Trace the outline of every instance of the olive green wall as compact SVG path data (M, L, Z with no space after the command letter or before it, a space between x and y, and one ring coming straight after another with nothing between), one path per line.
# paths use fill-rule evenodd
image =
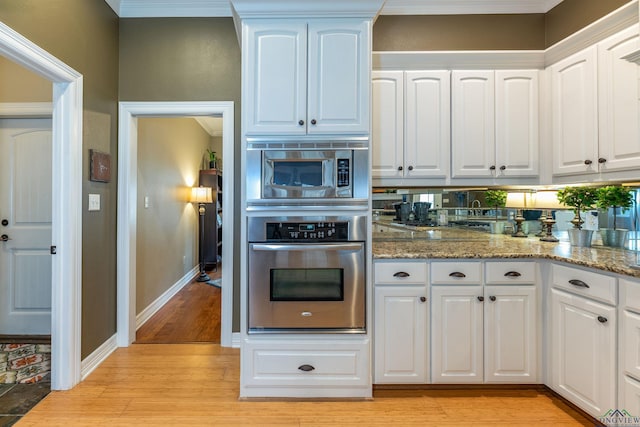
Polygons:
M150 19L120 19L120 101L233 101L235 108L235 165L225 162L224 176L234 175L235 187L235 210L240 213L240 140L241 55L232 18L156 18ZM234 279L234 304L233 331L239 331L239 265L235 262ZM235 235L233 241L239 241L240 225L237 214L234 225ZM239 248L235 245L233 259L239 259ZM224 153L218 152L218 156L224 158Z
M14 103L33 102L51 102L52 98L52 83L48 80L5 58L0 55L0 102L10 102Z
M139 118L138 123L138 182L136 258L136 314L139 314L198 264L198 206L188 202L190 194L190 187L198 185L199 171L202 167L206 150L212 147L212 138L194 118ZM145 197L149 197L149 206L145 208Z
M116 333L116 242L117 110L118 88L118 18L106 2L95 0L2 0L0 4L0 20L83 75L83 105L84 109L83 150L83 199L82 206L86 207L89 193L101 194L102 208L99 212L83 212L82 268L82 340L81 351L83 359ZM112 154L111 183L96 183L88 181L88 151L93 148Z
M547 13L545 17L545 27L546 31L545 40L545 48L549 47L563 39L631 1L632 0L565 0Z
M427 51L452 50L544 50L544 23L545 19L543 14L519 15L434 15L426 16L384 15L379 17L373 26L373 51Z

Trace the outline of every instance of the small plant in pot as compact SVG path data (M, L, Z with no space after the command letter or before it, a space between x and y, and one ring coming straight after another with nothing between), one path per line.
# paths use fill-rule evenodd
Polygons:
M499 212L506 204L507 192L502 190L486 190L485 193L485 204L495 209L495 222L491 224L491 234L499 234L503 233L504 229L504 222L499 222Z
M613 209L613 228L602 228L600 231L602 239L603 245L615 247L624 247L628 230L617 228L617 212L619 208L623 213L633 205L633 192L622 186L605 186L597 189L597 207L604 210Z
M597 200L596 190L591 187L567 187L558 191L557 196L560 203L566 206L573 208L576 217L570 222L574 225L573 229L568 230L569 238L572 245L577 246L591 246L591 241L593 230L583 230L582 225L584 222L581 217L581 212L588 210L593 209Z
M216 169L217 156L215 151L213 151L209 149L207 149L207 151L209 159L209 168L212 169Z

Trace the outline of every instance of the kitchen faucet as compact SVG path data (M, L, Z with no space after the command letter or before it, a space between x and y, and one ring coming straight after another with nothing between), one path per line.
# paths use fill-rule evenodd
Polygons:
M472 208L469 212L471 215L477 217L482 216L481 202L477 199L474 199L471 205L471 209Z

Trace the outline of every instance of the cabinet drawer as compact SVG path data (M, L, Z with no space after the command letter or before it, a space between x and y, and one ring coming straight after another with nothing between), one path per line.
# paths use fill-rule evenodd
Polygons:
M401 261L397 262L376 262L374 265L374 280L376 284L425 284L427 281L427 266L425 262L412 262Z
M332 386L341 385L356 386L368 384L368 371L369 363L366 345L348 344L340 342L316 343L310 346L304 346L286 343L275 342L270 345L256 346L252 348L245 348L248 352L245 366L249 369L245 378L245 385L250 386L302 386L312 384L316 386Z
M486 284L514 284L523 285L536 283L536 270L537 264L534 262L486 262Z
M621 303L624 308L628 309L633 311L640 312L640 282L633 281L626 279L619 279L620 295Z
M479 262L433 262L431 268L432 280L432 284L461 284L480 285L482 282L482 264Z
M582 295L613 305L616 304L617 298L616 279L613 277L593 272L557 265L552 265L553 285L557 288L564 289L575 294Z

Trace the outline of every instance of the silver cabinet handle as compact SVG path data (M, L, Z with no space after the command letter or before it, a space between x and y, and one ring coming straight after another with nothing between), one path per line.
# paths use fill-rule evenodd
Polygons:
M484 297L483 296L479 296L477 297L478 301L482 302L484 301Z
M406 272L401 271L393 274L393 277L399 278L403 278L410 277L410 274Z
M516 271L509 271L504 274L505 277L520 277L521 275L522 274Z
M609 320L607 318L602 316L598 316L597 319L600 323L605 323Z
M304 372L310 372L316 369L312 365L306 364L304 364L300 366L299 365L298 369Z
M358 251L363 249L363 244L359 243L345 243L343 244L251 244L250 249L257 251L303 251L312 250L335 251Z
M422 303L426 302L427 298L423 296L422 295L419 299L420 302Z
M496 296L490 296L489 298L492 302L496 301Z
M460 278L464 278L467 276L464 273L460 272L453 272L448 275L451 277Z
M572 279L568 281L571 284L577 287L586 288L590 288L589 285L584 282L584 281L576 279Z

